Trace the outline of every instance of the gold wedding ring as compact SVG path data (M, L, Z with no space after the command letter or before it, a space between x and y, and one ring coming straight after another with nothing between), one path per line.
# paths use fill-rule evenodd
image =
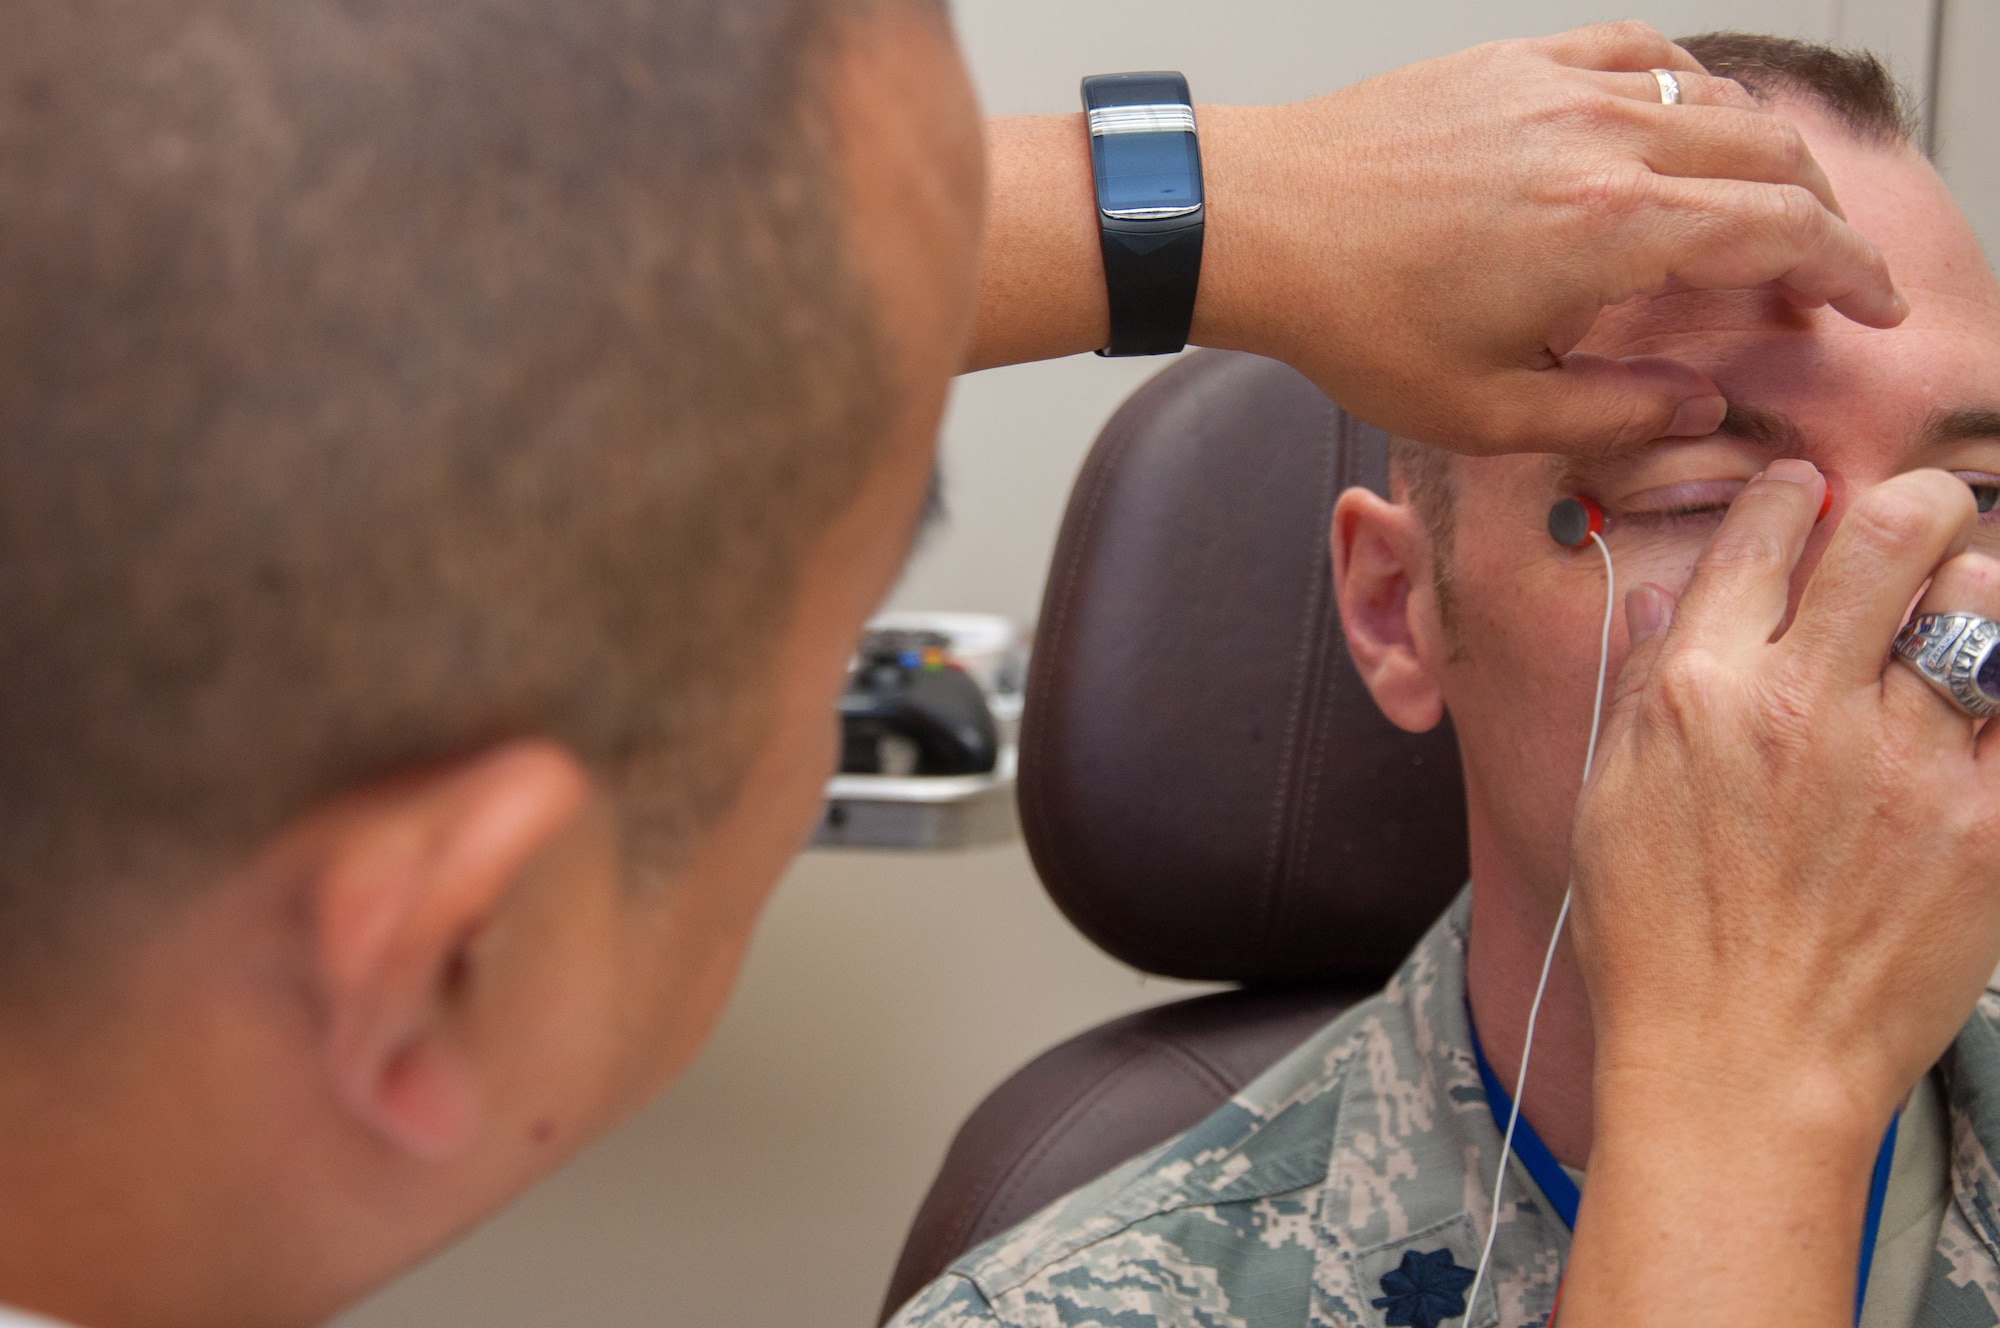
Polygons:
M1681 103L1681 86L1677 74L1661 67L1650 70L1658 84L1662 105L1677 105Z

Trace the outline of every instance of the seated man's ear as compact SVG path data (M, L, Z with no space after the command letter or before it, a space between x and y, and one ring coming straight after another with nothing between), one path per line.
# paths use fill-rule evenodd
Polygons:
M1444 713L1443 695L1434 669L1443 646L1433 583L1432 544L1419 512L1409 505L1393 503L1362 487L1342 492L1334 509L1331 537L1335 589L1349 651L1360 676L1384 715L1405 732L1425 732L1438 725Z
M379 1138L406 1153L432 1160L457 1156L476 1141L488 1106L473 1011L484 982L481 942L515 888L579 821L590 792L589 776L569 751L549 743L522 740L429 768L347 796L304 819L274 843L257 870L283 872L291 897L308 910L320 1053L341 1105Z

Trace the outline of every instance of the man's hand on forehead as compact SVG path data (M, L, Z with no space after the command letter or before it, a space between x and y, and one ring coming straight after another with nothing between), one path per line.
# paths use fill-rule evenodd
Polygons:
M1776 287L1791 306L1828 306L1869 327L1894 326L1908 311L1879 252L1846 221L1827 174L1792 121L1761 108L1737 82L1710 76L1694 56L1645 24L1619 22L1534 40L1500 42L1406 67L1322 98L1276 107L1197 106L1206 202L1202 265L1190 339L1196 345L1253 351L1293 364L1348 409L1395 434L1473 455L1522 452L1603 453L1664 436L1705 436L1721 421L1725 403L1714 381L1686 363L1650 355L1609 356L1578 349L1604 309L1657 290ZM1109 317L1095 227L1089 161L1071 152L1083 125L1057 117L1011 117L990 126L992 180L979 317L968 369L1091 350L1107 344Z
M1604 308L1666 287L1743 288L1779 283L1793 304L1826 305L1867 326L1893 327L1908 311L1875 247L1846 223L1829 181L1794 123L1761 109L1736 82L1710 77L1690 54L1642 24L1613 24L1535 41L1502 42L1406 68L1319 100L1214 121L1211 236L1195 339L1267 353L1298 366L1352 411L1402 436L1473 454L1527 451L1601 454L1662 437L1707 435L1721 422L1725 402L1712 379L1685 364L1654 356L1615 358L1577 350ZM1674 71L1682 102L1665 106L1654 67ZM1315 222L1301 234L1302 206Z

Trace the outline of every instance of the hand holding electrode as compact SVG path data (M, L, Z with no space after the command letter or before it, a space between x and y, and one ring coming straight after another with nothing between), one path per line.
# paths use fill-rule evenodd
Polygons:
M1920 590L1919 612L2000 617L2000 562L1965 550L1977 516L1966 484L1942 471L1911 471L1854 496L1787 620L1796 570L1826 504L1826 482L1806 461L1778 460L1737 497L1678 603L1656 586L1632 591L1625 611L1632 644L1575 826L1573 928L1596 1034L1596 1144L1562 1309L1563 1327L1725 1320L1829 1327L1850 1321L1856 1253L1872 1155L1896 1106L1957 1033L2000 955L2000 897L1993 865L2000 847L2000 741L1891 654L1891 643ZM1776 1258L1788 1267L1780 1286L1765 1276Z

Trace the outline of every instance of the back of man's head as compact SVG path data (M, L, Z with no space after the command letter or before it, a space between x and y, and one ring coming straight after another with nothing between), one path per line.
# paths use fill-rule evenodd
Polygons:
M751 731L727 721L780 625L802 550L867 472L885 404L868 301L841 254L838 188L815 71L840 0L446 0L79 0L12 12L0 51L0 828L0 973L17 989L64 969L112 897L189 883L315 799L369 778L528 733L565 744L643 815L638 830L655 863L718 813L740 774Z

